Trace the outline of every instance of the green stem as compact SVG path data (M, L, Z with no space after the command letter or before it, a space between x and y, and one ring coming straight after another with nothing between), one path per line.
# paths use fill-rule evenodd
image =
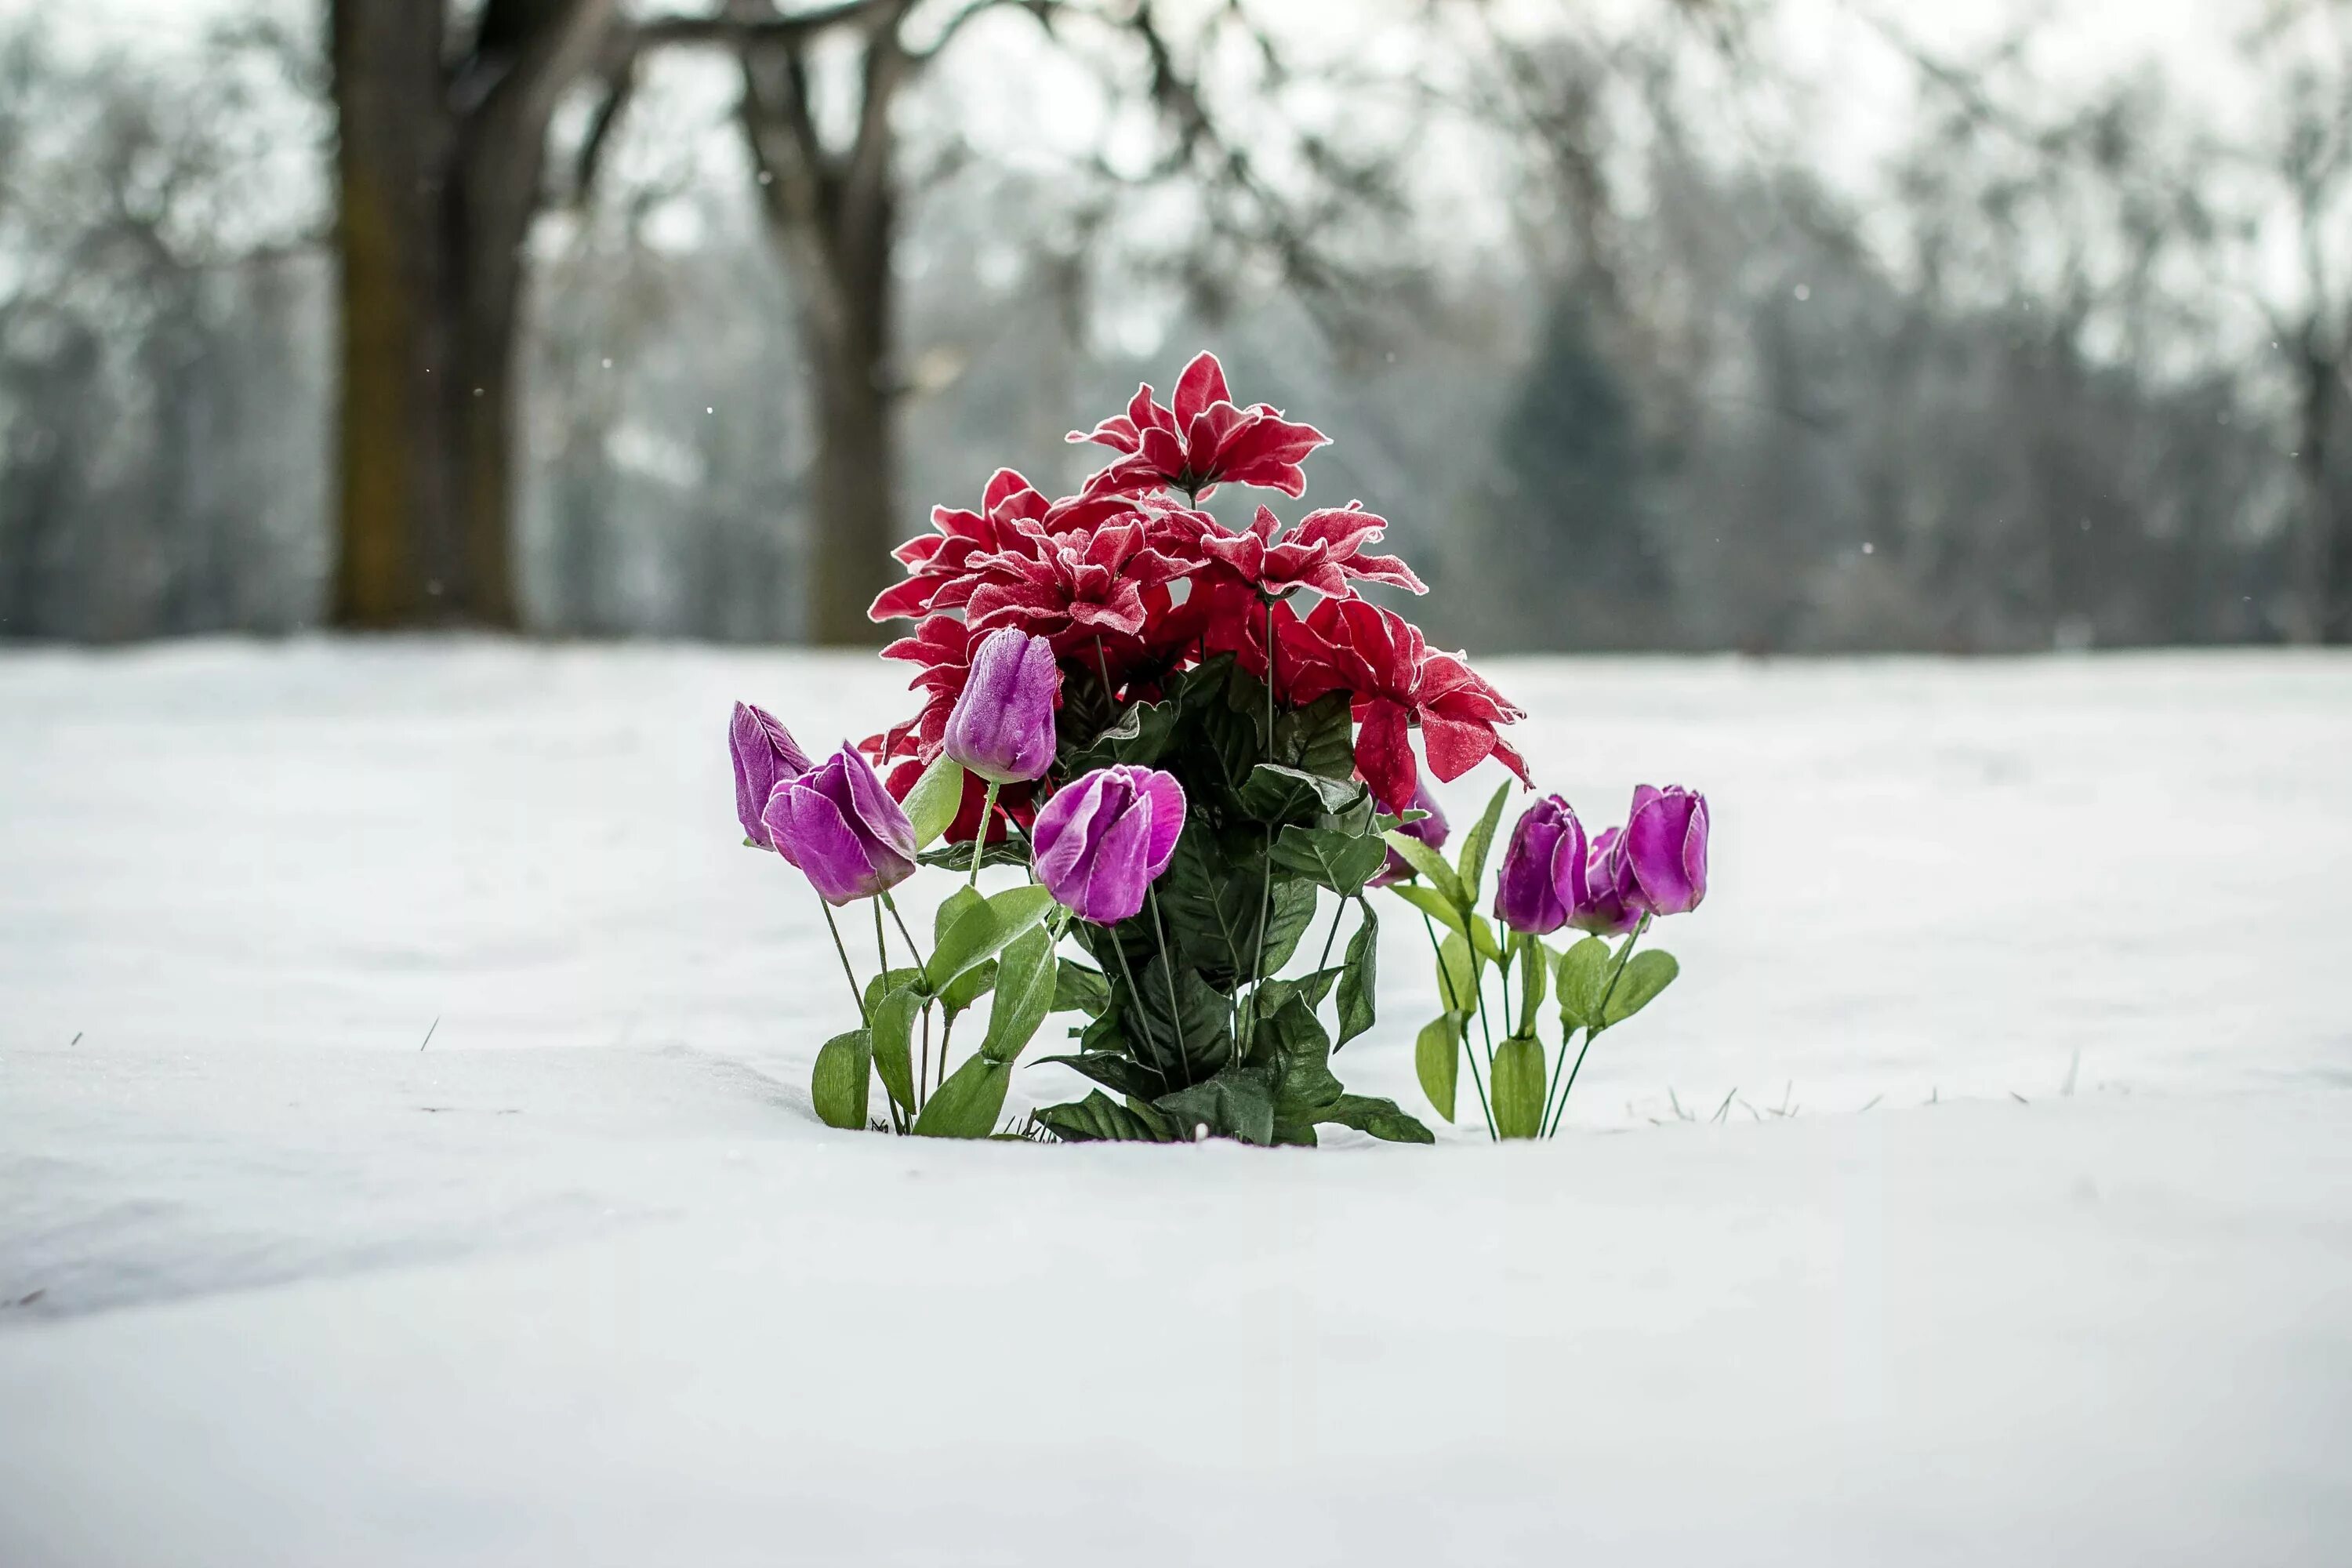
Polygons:
M990 778L986 784L983 810L975 837L967 886L976 887L977 876L981 867L1001 786L998 781Z
M1188 1047L1185 1040L1174 976L1174 964L1166 942L1156 897L1156 886L1147 884L1147 898L1171 1005L1171 1021L1179 1048L1180 1068L1188 1088L1192 1082Z
M1478 1074L1476 1054L1470 1047L1466 1038L1466 1021L1456 1027L1458 1047L1468 1060L1485 1119L1492 1139L1498 1141L1499 1136L1483 1083ZM1424 911L1423 918L1424 928L1437 959L1437 969L1442 996L1446 1005L1445 1010L1450 1016L1461 1017L1443 958L1442 943L1435 934L1433 923Z
M884 907L887 909L908 948L915 968L921 970L924 966L924 961L896 905L887 890L880 895Z
M1256 929L1251 983L1251 1031L1254 1035L1258 1021L1255 1013L1256 992L1265 977L1264 972L1265 949L1271 908L1271 854L1275 835L1274 826L1269 823L1264 827L1263 864L1260 917ZM1271 755L1276 712L1273 647L1275 599L1260 593L1265 607L1267 668L1265 683L1266 689L1266 752ZM1236 1056L1242 1053L1244 1043L1237 1030L1235 1043Z
M1564 1113L1569 1096L1586 1054L1597 1035L1606 1028L1606 1008L1636 944L1645 931L1652 917L1644 913L1617 955L1617 961L1595 1010L1602 1022L1587 1025L1584 1040L1576 1061L1560 1090L1557 1107L1552 1113L1546 1137L1554 1136ZM1560 1057L1565 1058L1566 1037L1564 1033Z
M1121 972L1129 988L1129 994L1139 1016L1140 1008L1140 992L1116 927L1107 925L1102 928L1105 931L1118 961ZM1155 1067L1151 1069L1166 1083L1166 1076ZM1142 1058L1139 1055L1136 1059L1140 1062Z
M1340 898L1335 909L1334 918L1327 933L1327 939L1316 967L1318 972L1327 967L1330 952L1336 941L1337 931L1342 922L1348 900Z
M861 1019L861 1026L870 1026L870 1017L867 1011L863 990L856 980L853 968L828 901L820 897L820 907L824 913Z
M882 898L877 894L871 901L874 913L874 925L878 961L887 989L887 977L889 970L882 921ZM919 1108L919 1090L916 1108L899 1108L892 1101L893 1117L902 1133L908 1130L908 1117Z

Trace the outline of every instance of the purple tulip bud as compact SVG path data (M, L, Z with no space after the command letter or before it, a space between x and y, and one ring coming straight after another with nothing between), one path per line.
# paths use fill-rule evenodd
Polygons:
M846 744L824 763L776 786L761 816L774 847L804 874L826 901L838 905L879 893L903 879L916 868L917 844L909 819L863 755Z
M1434 797L1430 794L1425 778L1418 783L1410 808L1427 812L1428 816L1405 824L1398 830L1433 848L1442 847L1449 837L1449 824ZM1370 880L1369 886L1385 887L1408 879L1413 874L1412 868L1396 850L1390 848L1383 869Z
M1699 906L1706 893L1709 817L1705 796L1676 785L1662 790L1646 785L1637 786L1622 842L1622 853L1639 906L1661 917L1687 911Z
M777 784L809 772L812 764L786 729L767 710L738 701L734 706L730 733L739 820L748 838L763 847L774 847L769 833L761 821L761 814Z
M1181 785L1169 773L1117 763L1087 773L1059 790L1039 812L1031 832L1036 877L1056 900L1087 921L1108 926L1132 917L1142 909L1149 886L1167 868L1184 825L1187 805Z
M1061 672L1049 640L1005 626L987 635L972 655L967 684L950 712L943 737L943 751L966 769L999 784L1040 779L1051 766L1055 753L1055 708L1061 686Z
M1546 935L1563 927L1583 901L1587 848L1586 834L1575 813L1559 795L1543 796L1527 810L1516 826L1500 870L1495 910L1496 918L1514 931L1535 935Z
M1602 936L1622 935L1633 930L1643 913L1630 867L1622 849L1622 830L1612 826L1591 840L1584 878L1585 902L1571 915L1570 923L1581 931Z

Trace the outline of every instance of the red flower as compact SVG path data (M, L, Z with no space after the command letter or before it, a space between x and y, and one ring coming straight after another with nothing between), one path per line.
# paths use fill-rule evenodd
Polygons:
M908 689L924 690L924 704L913 718L860 744L880 763L908 755L925 764L939 753L949 715L969 679L971 632L964 623L947 614L927 616L912 636L892 642L882 652L884 658L908 660L920 667Z
M1098 443L1128 454L1089 479L1084 491L1089 496L1171 489L1203 497L1223 482L1273 488L1297 498L1306 486L1299 460L1328 439L1310 426L1284 422L1278 410L1262 403L1244 409L1233 404L1219 361L1204 351L1185 368L1177 383L1172 408L1159 404L1149 383L1140 386L1125 415L1104 420L1091 432L1070 432L1068 441Z
M1261 505L1252 528L1240 533L1213 532L1201 540L1201 550L1244 583L1267 595L1280 595L1302 585L1331 598L1351 597L1350 579L1379 582L1425 594L1427 588L1399 557L1361 554L1362 547L1384 535L1386 521L1352 501L1348 508L1312 510L1294 528L1277 537L1279 522L1270 509Z
M1399 811L1411 802L1420 781L1407 732L1418 723L1431 770L1443 781L1459 777L1491 754L1528 783L1524 760L1495 730L1525 716L1452 653L1430 653L1421 632L1392 612L1360 599L1326 599L1303 619L1278 626L1283 696L1302 705L1336 689L1353 693L1352 714L1360 726L1356 743L1357 770L1386 808Z
M1057 652L1091 644L1097 638L1133 639L1142 637L1149 611L1145 593L1198 570L1200 563L1174 561L1150 546L1154 518L1139 511L1117 521L1052 534L1034 524L1024 530L1021 544L973 561L983 575L966 605L970 626L976 633L1008 624L1053 641Z
M919 616L936 607L950 607L970 595L971 559L1003 549L1016 538L1015 523L1044 520L1051 505L1018 471L1000 468L986 484L980 511L936 506L931 514L934 534L919 535L892 552L909 571L909 578L880 594L869 610L869 618L877 621Z

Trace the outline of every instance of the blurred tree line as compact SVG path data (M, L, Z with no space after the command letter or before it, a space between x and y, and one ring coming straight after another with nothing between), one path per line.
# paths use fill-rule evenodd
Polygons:
M1795 137L1725 133L1757 94L1784 89L1746 8L1684 0L1630 27L1509 33L1483 6L1428 14L1393 68L1296 54L1245 7L726 4L679 16L568 0L404 0L222 29L195 58L66 49L34 26L0 37L0 637L100 639L343 624L513 623L556 635L840 640L930 502L969 503L998 461L1067 486L1089 465L1059 437L1208 342L1244 390L1311 418L1338 439L1313 468L1318 499L1371 503L1433 585L1432 632L1479 648L2001 649L2352 637L2352 48L2338 0L2274 5L2243 37L2261 112L2224 134L2146 74L2057 104L2015 45L1948 59L1872 21L1919 84L1921 116L1869 198L1835 187ZM1045 61L998 96L1066 90L1095 107L1069 145L992 127L984 79L1009 59ZM1377 130L1336 146L1315 94L1381 106ZM369 223L352 190L373 180L408 204Z

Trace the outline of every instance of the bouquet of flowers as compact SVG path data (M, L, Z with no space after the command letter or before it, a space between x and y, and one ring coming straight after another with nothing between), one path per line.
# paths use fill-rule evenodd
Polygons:
M917 623L882 656L912 664L921 705L908 720L814 763L769 712L738 703L730 728L739 818L749 844L790 861L818 892L860 1019L821 1047L811 1089L827 1123L929 1136L1314 1143L1318 1125L1427 1143L1430 1131L1391 1100L1348 1093L1330 1058L1374 1024L1379 921L1368 890L1384 887L1419 912L1435 954L1444 1015L1420 1032L1415 1066L1431 1103L1450 1121L1465 1054L1490 1135L1524 1138L1555 1131L1570 1085L1566 1047L1628 1017L1675 977L1672 958L1633 950L1653 919L1696 907L1706 890L1706 803L1683 789L1638 791L1627 825L1591 838L1559 796L1543 797L1520 818L1498 870L1494 925L1479 909L1485 865L1510 787L1501 787L1454 859L1422 770L1450 782L1491 757L1528 784L1526 763L1499 731L1523 715L1455 654L1430 649L1417 627L1357 592L1363 583L1426 591L1403 561L1372 552L1388 524L1355 501L1284 522L1265 505L1237 532L1199 509L1223 484L1304 494L1303 460L1327 438L1265 405L1236 405L1217 360L1204 353L1185 368L1167 405L1144 385L1123 414L1070 437L1118 454L1075 495L1051 500L1010 468L992 476L977 510L935 509L932 531L896 551L908 576L875 601L873 618ZM1017 1129L1000 1128L1011 1071L1054 1013L1083 1016L1059 1062L1098 1085L1082 1100L1042 1108ZM928 954L900 917L890 889L926 865L962 880L939 907ZM869 901L878 973L861 984L834 910ZM982 1041L951 1068L956 1022L989 997ZM1538 1029L1546 994L1558 994L1562 1038L1549 1073ZM1292 973L1327 894L1334 905L1313 965ZM1570 926L1593 934L1559 952L1543 939ZM983 893L990 868L1018 868L1018 882Z

